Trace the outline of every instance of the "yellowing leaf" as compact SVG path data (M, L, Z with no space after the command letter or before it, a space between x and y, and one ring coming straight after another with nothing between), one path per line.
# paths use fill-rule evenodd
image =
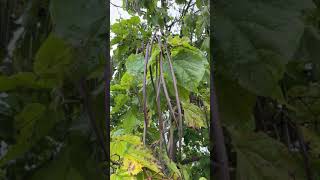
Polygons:
M194 128L198 128L205 127L205 116L203 111L197 106L193 104L187 102L183 102L184 115L185 123L188 126Z
M121 169L125 166L126 172L130 170L130 174L138 174L141 170L144 167L162 176L161 168L157 160L153 155L151 150L144 146L143 145L141 141L140 137L132 135L120 135L118 136L112 137L112 142L111 140L110 146L111 156L116 155L120 156L120 159L123 159L123 165ZM117 175L121 175L118 172Z
M136 175L140 172L142 171L142 167L144 167L138 162L133 159L129 158L124 158L123 165L124 168L127 169L128 173L131 175Z

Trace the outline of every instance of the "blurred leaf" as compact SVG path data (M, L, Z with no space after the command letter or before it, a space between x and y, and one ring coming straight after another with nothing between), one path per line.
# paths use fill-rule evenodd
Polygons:
M73 55L74 51L72 47L67 44L64 40L56 36L55 34L51 33L44 43L42 45L38 51L36 55L34 65L34 69L35 73L43 77L58 77L63 78L63 76L68 70L69 65L72 63L74 57Z
M263 133L258 133L246 132L243 130L239 131L232 128L231 134L232 133L233 144L235 147L237 154L237 179L242 180L277 180L290 179L293 175L298 180L305 179L303 164L301 160L298 155L291 154L284 145Z
M15 123L16 137L17 143L11 146L8 151L6 155L2 158L0 162L0 166L4 165L10 160L12 160L22 156L26 152L42 138L48 134L55 124L61 117L61 112L57 111L55 112L47 108L43 105L39 103L32 103L26 105L22 111L15 116Z
M55 180L59 179L64 180L75 179L79 180L92 179L102 179L102 174L97 173L96 167L97 165L95 161L91 155L92 153L88 145L88 141L83 140L87 138L77 132L72 132L68 138L67 144L66 144L58 155L57 158L47 164L34 173L30 178L30 180Z
M292 58L298 48L305 26L302 19L299 14L304 10L310 9L315 7L312 1L306 1L302 2L297 0L288 0L291 2L277 1L271 1L267 4L262 1L257 1L253 2L245 0L238 1L234 0L229 0L217 4L217 14L215 18L215 23L220 25L216 27L216 38L218 52L216 53L217 65L220 71L232 76L232 78L238 81L241 86L258 95L271 97L283 101L278 85L278 81L282 78L285 66ZM233 7L237 7L235 12Z
M103 8L104 2L100 0L85 1L87 0L71 0L67 1L59 0L50 1L50 11L53 23L55 26L54 31L61 37L68 40L68 41L77 46L82 45L88 40L95 35L98 31L104 24L106 16L104 6Z

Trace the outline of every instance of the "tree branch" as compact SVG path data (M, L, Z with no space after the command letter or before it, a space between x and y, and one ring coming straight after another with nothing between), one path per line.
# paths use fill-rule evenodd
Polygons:
M88 114L90 122L95 133L99 143L106 157L106 159L110 155L107 149L106 143L103 138L103 136L96 122L95 116L91 108L92 107L91 104L89 97L86 90L87 85L86 84L86 80L84 79L83 78L80 82L79 92L82 97L84 101L84 106L85 110Z
M123 8L120 6L115 4L110 1L110 4L118 8Z

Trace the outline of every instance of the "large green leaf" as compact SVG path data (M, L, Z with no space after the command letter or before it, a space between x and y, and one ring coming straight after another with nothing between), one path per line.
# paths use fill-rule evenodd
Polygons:
M83 0L70 0L66 1L60 0L54 0L50 2L50 11L53 23L55 25L54 30L55 32L64 38L77 45L82 45L88 40L95 35L98 31L104 25L106 15L105 14L104 1L100 0L93 0L89 1Z
M38 51L35 58L34 67L34 72L39 75L43 77L63 77L63 76L68 70L68 65L70 65L71 64L74 57L73 52L74 54L74 52L73 48L69 45L62 39L56 36L55 34L51 33L44 43L42 45Z
M178 85L186 89L187 90L195 92L197 89L201 80L202 80L206 70L207 67L208 69L208 62L206 58L203 53L199 50L194 48L193 47L189 48L182 46L177 46L171 50L171 55L173 66L174 71L177 81ZM171 75L168 61L164 61L164 71L168 76L168 80L171 84L172 82L172 77Z
M261 0L256 1L242 0L228 0L216 4L215 29L215 34L217 50L216 56L217 62L217 68L224 72L238 81L240 85L258 95L282 99L279 90L278 81L282 78L286 63L292 59L294 54L298 48L305 27L302 17L302 11L310 8L314 8L313 2L309 0L305 1L294 0L282 1L272 0L267 3Z
M297 180L301 180L305 179L304 169L302 161L298 154L291 154L285 146L279 142L275 140L263 133L258 133L246 132L242 130L240 131L233 129L231 131L233 144L237 153L237 179L242 180L275 180L290 179L293 175Z
M194 47L189 44L189 39L185 37L181 38L177 36L173 37L170 36L168 39L168 43L171 47L171 57L176 78L177 78L177 82L180 87L184 88L189 91L196 91L196 89L199 85L200 81L203 79L205 72L209 68L207 59L203 53L198 48ZM172 78L168 61L166 54L163 65L163 70L166 78L170 83L167 85L172 87ZM159 45L155 45L152 53L150 58L149 65L153 66L156 61L156 57L160 55L160 50L158 46ZM155 68L153 71L155 72Z
M144 71L144 58L142 54L133 54L131 55L130 55L126 61L126 64L127 72L133 75L137 76L141 76L141 72L142 74Z

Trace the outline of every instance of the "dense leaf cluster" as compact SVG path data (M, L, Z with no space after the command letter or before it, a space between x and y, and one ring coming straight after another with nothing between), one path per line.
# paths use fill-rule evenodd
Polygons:
M64 1L60 0L46 1L37 0L25 1L11 1L3 0L0 7L7 7L8 15L15 14L9 22L1 24L1 28L6 27L6 33L10 38L3 48L4 54L1 58L0 89L1 94L0 105L0 140L1 144L0 163L0 179L103 179L104 158L101 151L101 147L97 142L98 137L94 133L89 122L94 122L99 128L100 134L106 134L104 122L105 113L104 106L104 86L103 75L105 60L104 54L105 50L105 40L104 36L106 15L103 6L104 2L99 0L87 1ZM1 14L1 18L5 18L5 14ZM12 26L12 22L16 22L15 27ZM89 100L89 104L83 103ZM90 116L93 112L95 117Z

